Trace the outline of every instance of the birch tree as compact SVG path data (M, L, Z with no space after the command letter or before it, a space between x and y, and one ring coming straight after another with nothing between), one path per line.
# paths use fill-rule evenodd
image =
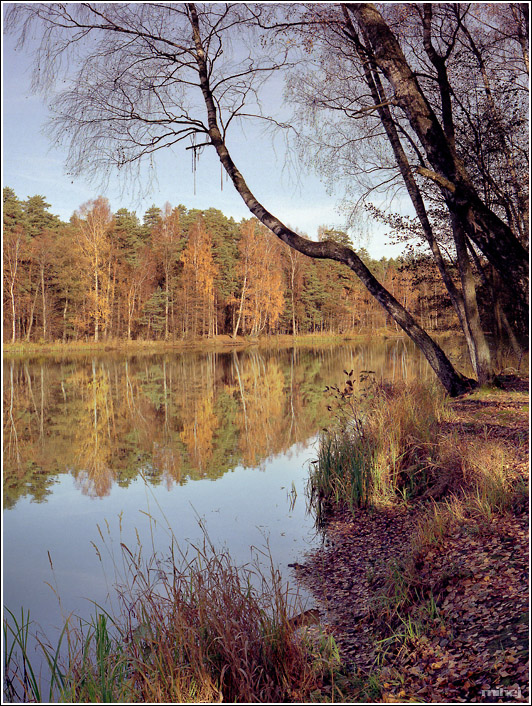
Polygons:
M91 303L91 316L93 323L94 341L98 342L100 338L100 332L105 329L110 312L106 300L104 287L108 280L108 269L110 248L109 233L112 223L112 213L107 199L99 196L97 199L89 201L82 205L74 218L79 238L79 245L84 257L90 279L87 293Z
M234 161L230 149L230 133L239 120L259 110L255 98L263 80L277 70L291 66L290 43L275 52L256 35L257 15L256 6L235 5L155 4L82 4L71 5L51 4L18 4L9 9L7 30L19 29L22 42L37 23L42 41L35 62L36 87L48 90L65 59L68 65L67 87L54 95L51 137L69 145L68 166L73 173L109 177L111 167L129 173L141 161L160 150L192 138L194 151L201 146L213 148L232 183L253 215L283 242L309 257L339 261L355 272L369 291L422 351L449 394L459 394L470 388L473 383L455 370L443 352L414 319L378 281L351 247L332 241L315 242L301 236L289 228L257 199ZM362 29L379 67L395 91L395 98L425 148L431 168L425 175L441 187L463 221L467 234L507 280L510 272L522 301L526 296L528 256L507 225L480 198L464 166L456 154L424 96L393 33L374 6L355 3L346 6Z
M183 285L184 313L185 333L195 336L207 335L211 338L214 334L215 317L214 298L214 280L217 272L212 253L212 238L206 229L201 216L190 230L187 244L181 256L183 267L182 277Z

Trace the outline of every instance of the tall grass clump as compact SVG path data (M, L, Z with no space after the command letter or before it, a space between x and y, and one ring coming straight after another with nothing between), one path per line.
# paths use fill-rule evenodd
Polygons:
M318 456L311 469L309 480L310 504L316 510L318 522L324 519L333 505L345 504L351 509L367 506L373 486L373 470L371 449L366 446L364 436L358 437L351 431L334 429L325 431L320 436Z
M451 492L439 502L434 502L426 509L413 536L413 545L416 551L420 551L452 533L457 527L466 526L472 531L489 531L491 523L496 515L510 511L519 512L525 507L528 496L528 484L512 464L509 451L500 440L484 438L461 439L454 435L448 435L440 440L438 448L438 466L440 475Z
M208 542L195 549L192 558L182 554L163 561L154 556L147 562L141 559L141 550L134 553L122 545L128 568L127 580L118 589L121 608L119 617L112 617L100 609L92 621L70 620L62 634L64 650L60 645L54 650L40 642L50 673L43 679L51 684L47 700L73 702L132 702L155 703L222 702L237 703L306 701L317 686L320 675L304 641L299 638L293 616L298 604L271 563L267 573L258 562L242 568L235 567L226 551L217 552ZM10 621L12 644L6 655L4 693L8 701L41 701L43 694L27 649L27 622L22 615L24 626Z
M211 691L211 699L230 702L282 702L303 694L312 682L312 674L303 645L296 638L290 615L293 610L291 595L272 565L267 579L258 567L236 568L226 552L218 553L208 544L198 551L190 563L185 560L185 570L172 570L171 579L161 578L156 591L150 585L144 572L135 571L136 595L128 610L129 644L140 646L142 655L137 651L136 682L148 701L198 700L189 698L191 688L202 685ZM132 567L138 568L132 556Z
M439 388L428 384L423 385L418 383L390 385L376 382L368 373L362 375L360 383L353 382L351 371L343 389L337 387L325 388L332 400L328 407L332 417L330 425L320 435L318 455L311 468L308 487L310 502L320 520L333 505L344 505L352 510L399 496L405 498L414 497L426 490L434 481L436 427L446 414L445 399Z

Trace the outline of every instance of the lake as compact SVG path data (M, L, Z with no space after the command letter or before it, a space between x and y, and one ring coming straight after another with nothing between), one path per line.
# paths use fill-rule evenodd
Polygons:
M120 543L167 557L173 536L182 548L202 541L204 526L214 547L226 547L237 565L249 562L254 548L269 549L274 563L289 583L295 581L288 565L302 558L303 553L320 541L306 505L305 489L309 463L315 456L317 433L329 421L324 386L343 383L346 371L372 370L387 380L432 377L432 370L408 342L402 339L370 344L348 344L281 350L252 348L240 351L124 355L108 354L3 360L4 425L4 500L3 523L4 569L4 604L18 616L23 605L34 622L54 642L64 618L72 612L87 618L94 613L93 601L109 609L122 564Z

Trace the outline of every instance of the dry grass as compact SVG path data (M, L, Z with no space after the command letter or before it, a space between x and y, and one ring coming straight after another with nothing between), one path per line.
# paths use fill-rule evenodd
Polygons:
M442 438L438 446L438 465L442 485L453 491L440 502L433 502L427 509L420 520L418 529L413 539L413 545L416 551L426 548L452 533L455 528L465 524L474 525L477 531L489 531L489 526L494 514L508 511L518 506L527 492L526 484L515 470L507 449L500 441L480 438L464 439L453 435Z
M367 416L366 433L373 448L374 488L377 497L383 497L400 492L411 497L415 496L424 490L428 481L427 474L431 467L434 454L435 429L446 413L445 399L439 387L411 383L378 388Z
M418 609L423 610L434 601L420 580L417 564L431 549L441 546L447 538L464 529L469 535L489 534L497 524L493 522L496 515L520 509L528 497L528 489L525 480L515 471L507 448L500 441L484 438L461 438L456 435L449 435L440 439L436 448L438 471L442 488L453 489L439 501L433 499L422 509L409 546L400 560L389 565L376 607L375 620L387 626L385 631L391 635L384 640L396 644L403 633L397 628ZM437 610L427 612L427 618L415 624L421 625L437 619Z
M155 591L149 586L140 570L135 575L136 597L128 616L130 644L136 645L140 627L142 659L138 659L135 680L146 701L182 701L194 684L211 691L211 699L233 702L273 702L293 699L294 693L305 692L312 675L305 651L296 638L290 619L290 597L273 566L268 580L256 569L236 569L227 554L219 554L205 546L183 572L174 570L170 581L162 580ZM137 659L141 656L137 645Z
M274 703L307 701L327 666L321 656L318 664L305 643L298 635L293 616L298 609L297 597L292 596L271 562L268 574L258 565L236 568L226 552L217 552L206 540L204 546L195 549L192 558L179 554L166 561L153 557L147 562L141 561L141 549L134 553L122 546L128 569L127 581L118 589L123 610L117 618L100 611L91 622L70 619L63 632L64 650L40 643L50 670L46 680L50 682L49 700L73 702L108 702L177 703L199 702ZM8 701L44 701L40 680L26 678L32 667L27 650L27 621L18 622L12 617L10 632L13 649L9 651L5 671Z
M344 389L331 388L332 403L329 408L333 416L332 424L321 435L318 457L309 475L309 492L310 500L320 519L327 515L328 507L345 504L354 512L358 507L389 502L400 497L406 500L420 495L436 482L436 427L446 414L446 401L439 388L411 383L392 386L364 379L360 389L348 378Z
M515 470L509 448L503 441L482 435L473 436L441 432L440 422L454 421L452 408L438 390L415 384L390 387L372 384L360 394L349 380L343 390L332 388L334 403L330 407L335 421L322 436L318 459L310 476L311 498L326 519L328 507L335 505L347 505L354 514L361 505L390 503L399 500L415 500L419 510L419 520L410 545L399 560L388 565L385 578L376 595L373 615L375 623L381 625L386 636L381 647L385 651L393 645L406 647L439 618L433 595L420 582L416 563L431 547L439 545L459 528L465 526L468 532L480 534L492 531L494 515L510 511L523 503L528 492L525 483Z

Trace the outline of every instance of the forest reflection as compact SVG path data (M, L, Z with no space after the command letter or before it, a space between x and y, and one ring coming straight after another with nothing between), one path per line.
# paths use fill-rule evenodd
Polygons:
M4 360L4 508L13 507L19 498L27 496L38 503L47 500L58 474L72 473L81 492L98 498L109 494L114 483L125 487L141 473L151 484L177 485L201 478L216 479L237 466L258 468L268 459L310 439L328 420L324 387L343 382L344 370L374 370L377 376L393 380L432 375L428 365L405 340L376 343L282 350L260 350L132 356L107 355L64 360Z

